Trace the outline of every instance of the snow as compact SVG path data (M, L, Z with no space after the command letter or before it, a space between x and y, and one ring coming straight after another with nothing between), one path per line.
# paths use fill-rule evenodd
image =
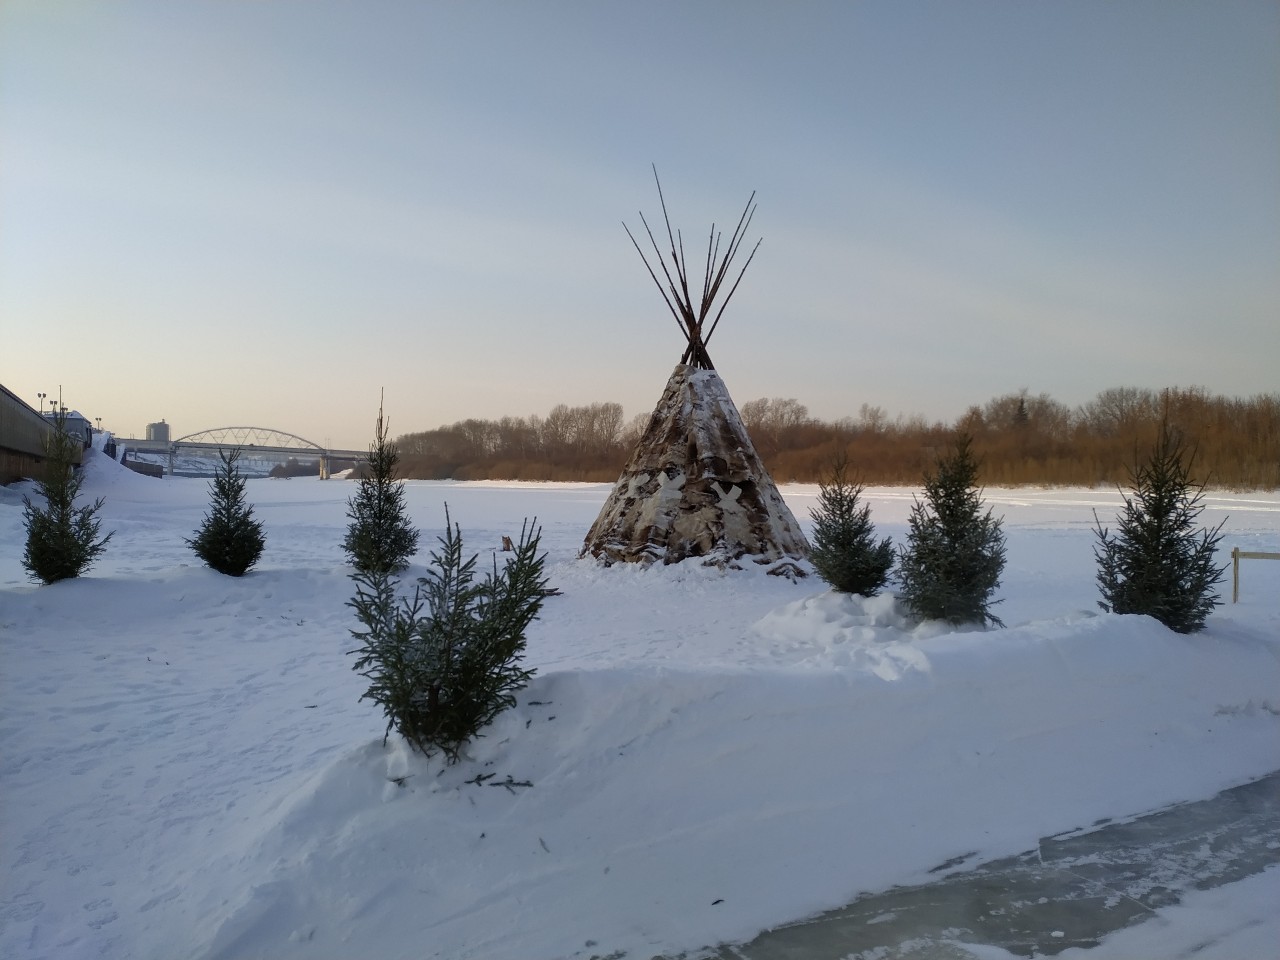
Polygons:
M866 600L829 594L820 583L697 566L603 567L576 554L611 485L409 482L406 497L426 546L441 532L446 501L470 549L486 557L530 515L540 518L555 588L528 638L534 681L456 767L418 757L391 737L351 668L351 585L340 547L350 482L257 479L247 488L268 536L261 565L238 581L203 568L185 545L208 505L206 480L146 478L90 453L83 495L106 498L103 529L117 531L102 559L82 579L36 587L21 570L23 485L0 489L0 955L9 958L555 958L672 953L741 939L878 889L929 880L929 869L960 855L973 862L1031 849L1040 837L1197 798L1280 769L1280 563L1244 562L1240 603L1219 608L1202 634L1180 637L1148 619L1101 614L1093 579L1093 511L1108 523L1121 500L1109 490L987 490L987 500L1005 520L1009 556L998 611L1008 630L959 629L907 621L890 595ZM1212 939L1222 956L1275 954L1280 873L1198 893L1145 925L1115 934L1087 956L1171 955ZM1280 552L1280 495L1213 493L1205 522L1226 518L1224 547ZM879 533L902 539L914 491L875 487L866 492ZM791 511L807 520L816 487L783 486Z

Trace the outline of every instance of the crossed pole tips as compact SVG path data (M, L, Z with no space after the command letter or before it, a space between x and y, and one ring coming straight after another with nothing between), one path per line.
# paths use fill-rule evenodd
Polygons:
M706 346L763 239L757 239L708 327L706 322L743 242L756 208L753 191L726 247L721 254L722 237L713 223L709 235L701 297L695 311L689 287L689 273L681 233L672 229L655 164L653 169L669 244L670 268L642 211L639 215L665 281L665 286L624 220L623 226L686 339L687 343L681 362L699 369L714 370Z

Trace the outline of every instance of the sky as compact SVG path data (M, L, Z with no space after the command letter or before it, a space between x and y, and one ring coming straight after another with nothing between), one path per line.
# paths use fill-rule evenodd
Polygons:
M1074 406L1113 386L1198 386L1235 397L1280 391L1280 2L1019 2L369 3L286 0L191 2L0 0L0 382L35 406L44 391L126 437L163 418L175 437L233 424L276 428L333 447L367 447L383 392L393 435L475 417L544 415L557 403L621 402L628 417L652 410L685 342L622 228L660 217L653 166L697 273L712 224L729 235L753 190L757 206L748 241L763 240L708 349L736 401L793 396L824 420L857 415L861 405L952 422L970 405L1025 388Z

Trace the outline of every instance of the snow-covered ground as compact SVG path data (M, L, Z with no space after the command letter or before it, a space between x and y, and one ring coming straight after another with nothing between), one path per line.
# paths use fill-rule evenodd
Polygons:
M1028 850L1043 836L1198 798L1280 768L1280 562L1245 561L1240 604L1225 603L1199 636L1178 636L1149 619L1101 614L1094 583L1092 510L1110 522L1120 498L1109 490L987 490L987 500L1005 519L1009 558L1001 594L1005 630L958 630L905 621L889 596L866 601L828 594L820 583L698 567L605 569L576 556L608 485L409 482L408 501L425 547L406 581L419 574L449 507L470 549L487 556L530 515L540 518L555 596L529 634L528 662L539 674L462 763L449 768L382 741L384 721L351 668L351 586L340 547L350 482L256 479L247 488L268 535L262 564L238 581L204 569L185 545L208 505L206 480L145 478L90 454L84 493L106 498L104 526L115 538L86 577L42 588L22 571L22 485L0 489L0 950L4 958L488 958L646 957L735 940L892 885L924 882L931 868L965 854L969 863ZM1247 929L1247 944L1280 944L1280 872L1197 895L1158 920L1114 936L1134 937L1105 956L1172 955L1205 939ZM1280 551L1280 494L1213 494L1205 521L1226 517L1224 548ZM866 491L879 532L902 540L913 492L879 487ZM783 494L805 525L817 488L792 485Z

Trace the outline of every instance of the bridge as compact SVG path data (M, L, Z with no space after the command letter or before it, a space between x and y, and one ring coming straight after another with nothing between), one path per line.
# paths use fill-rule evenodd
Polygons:
M168 443L154 441L146 442L128 441L129 446L141 450L168 451L167 475L173 475L175 458L183 454L198 456L205 453L220 453L238 448L245 457L254 458L261 454L269 457L306 455L319 461L321 479L329 479L331 460L361 460L367 458L368 450L355 451L327 448L294 434L272 428L253 426L231 426L204 430L181 437Z

